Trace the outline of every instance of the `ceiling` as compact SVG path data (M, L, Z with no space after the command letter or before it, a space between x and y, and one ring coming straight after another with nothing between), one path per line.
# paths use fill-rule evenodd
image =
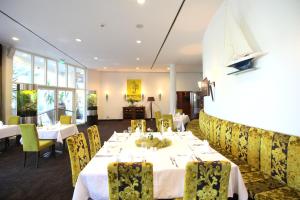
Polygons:
M102 71L135 71L156 72L167 71L168 64L175 64L177 72L202 72L202 39L206 28L213 15L223 0L186 0L186 1L153 68L151 66L158 52L183 0L148 0L142 5L138 4L136 0L91 0L87 1L77 0L28 0L24 1L14 0L0 0L0 10L19 22L52 45L50 45L0 12L0 43L33 53L56 59L63 59L68 63L79 65ZM136 28L136 24L142 24L144 28ZM17 37L20 41L13 41L11 37ZM75 38L80 38L83 42L76 42ZM98 60L93 59L98 56ZM141 43L137 44L138 39Z

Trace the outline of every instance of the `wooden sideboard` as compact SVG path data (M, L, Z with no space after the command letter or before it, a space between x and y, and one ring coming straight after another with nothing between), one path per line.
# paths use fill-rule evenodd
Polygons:
M141 107L135 107L131 106L133 107L123 107L123 119L144 119L145 117L145 107L139 106Z

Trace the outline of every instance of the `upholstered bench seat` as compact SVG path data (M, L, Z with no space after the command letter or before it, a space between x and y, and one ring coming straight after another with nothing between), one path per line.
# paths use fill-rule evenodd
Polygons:
M253 199L257 199L253 197L257 194L268 191L275 189L280 188L285 186L285 184L281 183L278 181L272 178L268 178L260 181L257 181L249 182L245 184L247 188L248 192L249 198Z
M244 173L255 172L259 171L259 170L247 164L237 164L239 167L241 173L243 174Z
M300 191L295 190L290 187L284 186L286 187L282 187L275 189L259 193L255 195L255 199L258 200L295 200L299 200L300 198Z

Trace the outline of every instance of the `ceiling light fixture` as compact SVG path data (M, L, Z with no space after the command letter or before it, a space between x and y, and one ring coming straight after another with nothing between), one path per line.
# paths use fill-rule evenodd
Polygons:
M94 57L94 60L98 60L98 57Z
M78 38L76 38L75 41L78 42L82 42L82 40Z
M145 2L145 0L137 0L137 3L141 5L143 5Z
M108 68L106 67L104 67L104 70Z
M167 70L170 70L170 67L167 67Z
M15 37L12 37L12 40L17 41L19 41L19 38Z
M138 24L137 23L136 28L140 29L144 27L143 24Z
M140 40L136 40L136 43L139 44L143 41Z
M136 66L136 70L139 70L141 68L137 67Z
M138 57L135 59L138 61L141 59Z

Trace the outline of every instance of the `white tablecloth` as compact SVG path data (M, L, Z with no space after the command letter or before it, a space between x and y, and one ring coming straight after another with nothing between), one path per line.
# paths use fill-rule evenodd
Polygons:
M190 120L188 115L183 115L185 114L180 115L176 114L173 116L174 128L175 128L182 131L185 131L185 129L184 125L188 123Z
M64 139L70 136L78 133L78 130L76 125L74 124L71 124L67 125L60 125L40 127L37 128L39 139L51 139L55 140L60 143L63 143L63 139Z
M135 142L138 136L132 135L126 139L126 133L115 133L103 147L81 172L76 183L73 196L73 200L81 200L88 199L90 197L95 200L107 200L109 195L108 192L108 185L107 166L110 162L121 161L141 161L145 159L149 162L153 162L154 184L154 198L174 198L183 196L184 187L185 167L187 162L195 159L195 155L202 159L203 161L210 160L227 160L226 158L214 150L208 152L200 140L193 136L191 132L184 132L177 135L168 133L168 138L172 140L172 146L155 151L156 150L147 150L142 148L136 147ZM232 197L234 192L235 193L239 194L239 199L243 200L248 198L247 191L242 178L239 168L233 163L231 163L232 168L231 170L229 183L228 196ZM178 167L170 161L170 157L174 157L178 166Z
M13 136L19 135L21 134L20 129L18 125L4 125L0 126L0 139Z

